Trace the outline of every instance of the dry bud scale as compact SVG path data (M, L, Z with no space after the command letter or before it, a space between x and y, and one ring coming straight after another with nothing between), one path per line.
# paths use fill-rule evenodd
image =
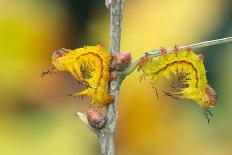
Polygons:
M204 56L201 54L197 55L190 50L189 48L185 50L180 51L176 45L173 52L169 53L163 48L161 50L161 56L150 59L146 56L141 59L139 70L143 70L143 76L151 76L154 86L153 86L157 94L158 86L160 82L161 78L166 78L169 82L169 90L163 92L167 95L177 99L188 99L196 101L203 109L206 116L209 121L208 116L213 114L209 112L208 108L214 106L216 103L216 93L207 82L206 73L204 66L203 61Z

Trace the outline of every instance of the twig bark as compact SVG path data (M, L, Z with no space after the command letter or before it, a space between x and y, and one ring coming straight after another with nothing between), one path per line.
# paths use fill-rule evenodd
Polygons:
M179 49L183 49L190 48L195 49L211 46L221 44L227 43L231 43L232 41L232 37L227 37L225 38L219 39L207 41L197 43L188 45L186 45L179 47ZM129 75L131 73L138 67L139 63L139 59L135 60L135 61L131 63L131 65L127 67L124 71L125 76L126 75ZM146 55L147 56L151 58L159 56L161 51L159 50L161 49L156 49L158 50L154 50L147 52L144 53L146 54L142 56L142 57ZM166 50L169 52L173 51L173 48L170 48Z
M110 85L109 86L109 90L111 95L114 96L114 102L108 105L106 111L106 124L103 129L97 130L91 127L88 122L86 115L82 113L78 112L76 114L77 117L92 131L98 136L100 144L101 151L101 155L115 155L115 137L116 123L118 116L118 112L117 108L118 104L119 88L120 90L121 83L125 77L123 73L118 71L112 71L112 73L110 74L116 75L117 79L115 81L111 81ZM120 44L121 30L122 10L123 0L110 0L110 4L108 0L107 3L107 7L109 7L110 11L110 16L111 20L110 27L110 50L112 54L116 55L120 53ZM114 64L114 62L111 63Z
M114 98L114 102L108 105L107 108L106 116L107 118L107 122L104 128L104 132L102 132L99 136L100 143L101 149L101 154L104 155L114 155L115 153L115 137L116 123L118 116L118 109L117 111L118 101L119 91L121 83L124 78L123 74L119 72L113 71L112 74L116 75L117 79L116 81L112 81L110 84L110 94L115 97ZM110 49L113 55L114 53L115 55L120 53L120 45L121 31L122 11L122 4L123 6L122 0L111 0L110 7L109 5L110 11L110 22L111 20L110 27Z

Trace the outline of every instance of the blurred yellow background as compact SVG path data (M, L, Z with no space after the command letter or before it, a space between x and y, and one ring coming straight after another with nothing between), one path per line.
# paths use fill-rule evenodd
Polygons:
M68 73L60 73L43 78L40 77L41 72L47 69L50 65L50 58L53 51L62 47L73 49L85 45L93 45L103 41L108 49L109 45L109 14L102 0L0 0L0 155L99 155L98 141L95 135L91 132L74 116L74 112L79 111L85 112L89 101L65 96L82 88ZM123 82L120 94L119 114L116 139L117 155L197 155L232 155L232 108L231 99L232 85L231 81L232 75L231 44L225 44L200 50L206 55L205 62L209 84L216 90L218 97L218 104L212 110L214 115L209 125L198 105L188 101L176 101L162 94L157 100L148 80L139 83L139 75L136 71ZM125 0L123 16L121 51L132 51L133 58L137 58L145 52L162 47L172 47L176 44L181 45L230 36L232 35L232 1L225 0Z

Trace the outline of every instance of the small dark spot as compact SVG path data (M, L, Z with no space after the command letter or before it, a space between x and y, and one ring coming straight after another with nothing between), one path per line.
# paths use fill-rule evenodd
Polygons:
M87 66L89 65L83 64L85 65L81 65L80 68L81 75L84 79L88 79L92 78L91 72L92 72L95 70L90 68L92 67Z

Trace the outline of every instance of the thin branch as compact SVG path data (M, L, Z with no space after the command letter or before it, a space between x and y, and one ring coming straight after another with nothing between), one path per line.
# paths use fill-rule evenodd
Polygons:
M112 74L116 75L117 79L116 81L112 81L110 84L109 89L111 95L114 96L114 102L110 104L107 106L106 115L107 121L106 119L106 124L104 128L100 134L99 132L99 139L101 150L101 154L104 155L114 155L115 153L115 135L116 123L118 115L118 109L117 111L118 101L118 96L121 83L124 78L124 75L119 72L113 71ZM120 52L120 44L121 30L122 10L123 0L110 0L110 4L108 5L110 10L110 16L111 20L110 27L110 51L114 54L119 54ZM114 64L114 62L111 63Z
M195 49L211 46L221 44L232 42L232 37L227 37L225 38L219 39L207 41L202 42L188 45L183 46L179 47L179 49L183 49L190 48ZM155 55L160 54L160 50L153 50L151 51L146 53L146 54L151 55ZM170 52L173 51L173 48L169 48L171 49L168 49L166 50Z
M227 37L225 38L219 39L207 41L202 42L188 45L185 45L178 48L180 49L184 49L189 48L196 49L206 47L217 45L219 44L230 43L232 42L232 37ZM127 75L131 74L138 66L139 64L139 59L138 59L133 62L132 62L130 66L129 66L124 70L124 74ZM146 54L142 56L142 57L146 55L147 56L150 58L156 57L160 55L160 49L156 49L158 50L154 50L147 52L144 53ZM173 48L171 48L167 49L168 52L172 52L173 50Z
M119 96L119 91L121 84L121 83L125 77L123 73L118 71L112 71L112 74L116 76L118 78L114 81L111 81L109 87L110 94L114 97L114 101L107 106L106 111L106 122L105 126L101 129L97 130L91 126L88 122L87 117L86 115L80 112L77 112L76 115L87 127L97 135L100 143L101 153L101 155L115 155L115 137L116 123L118 116L118 109L117 111ZM111 20L110 27L110 50L112 54L116 55L120 53L120 44L121 30L122 12L123 0L106 0L105 2L107 7L109 7L110 11L110 16ZM115 62L113 60L112 64L113 66Z

